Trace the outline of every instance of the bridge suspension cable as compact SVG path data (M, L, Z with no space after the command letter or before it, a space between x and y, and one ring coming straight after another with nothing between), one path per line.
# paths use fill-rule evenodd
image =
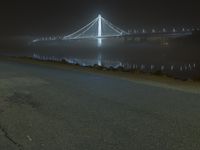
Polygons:
M69 35L64 37L63 39L65 40L72 39L76 39L93 38L102 38L106 37L119 36L128 34L127 32L117 27L99 15L99 16L92 21L88 24L77 31ZM110 31L110 33L107 32L106 29ZM98 29L96 30L95 31L91 29Z
M103 18L101 19L111 28L120 34L129 34L127 32L121 29L114 25L110 22Z
M95 19L85 26L73 33L64 37L64 39L69 39L67 38L74 37L72 36L80 32L85 29L88 30L86 28L90 27L90 25L94 25L92 24L96 23L97 19L98 18Z

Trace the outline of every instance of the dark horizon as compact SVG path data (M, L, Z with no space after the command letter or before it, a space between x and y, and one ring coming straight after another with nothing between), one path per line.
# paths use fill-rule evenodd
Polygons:
M190 2L186 1L170 1L170 0L162 2L157 0L147 1L142 0L138 1L125 0L116 2L112 0L108 1L93 0L81 1L76 0L70 1L64 1L60 0L54 2L45 0L41 2L36 0L34 1L27 1L23 0L13 2L3 1L0 7L0 12L1 24L0 33L5 36L12 35L24 35L28 36L35 35L44 35L67 34L71 33L77 29L83 26L93 19L99 14L102 14L102 16L125 30L136 28L155 28L164 27L168 28L177 27L198 27L200 24L199 18L200 14L199 6L197 1Z

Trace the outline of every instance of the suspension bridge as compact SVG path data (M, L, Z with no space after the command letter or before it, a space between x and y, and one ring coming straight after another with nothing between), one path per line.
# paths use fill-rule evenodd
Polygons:
M103 18L100 14L97 18L96 18L91 22L79 30L67 36L64 36L63 40L74 39L81 39L92 38L96 39L100 38L117 37L125 35L127 35L129 34L125 31L112 24L112 23Z
M32 42L44 41L51 40L58 40L56 39L67 40L84 39L98 39L98 40L100 43L101 39L115 37L119 37L124 36L129 34L129 33L121 29L110 22L102 17L101 15L97 15L99 16L93 20L88 24L83 27L75 32L69 35L63 37L55 38L57 37L47 38L36 39Z
M80 29L68 35L64 36L44 37L35 39L32 41L33 43L41 41L45 41L64 40L70 40L89 39L97 39L100 46L102 38L103 39L110 38L137 38L160 37L165 37L169 38L187 36L187 35L191 35L192 33L195 29L187 29L183 28L181 29L183 30L179 31L174 28L170 31L168 31L164 28L161 30L156 31L155 29L152 29L152 31L148 32L144 29L141 30L141 32L138 30L133 30L132 32L128 32L119 28L104 18L100 15L97 16L99 17L97 17L88 24L83 27ZM200 29L198 28L195 30L199 31Z

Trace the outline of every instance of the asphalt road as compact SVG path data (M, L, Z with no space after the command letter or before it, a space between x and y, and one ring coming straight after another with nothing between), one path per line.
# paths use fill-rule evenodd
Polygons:
M96 73L90 73L73 69L60 69L53 67L40 66L31 64L23 64L11 62L0 61L0 150L97 150L200 150L200 94L195 94L187 92L183 92L150 85L142 84L133 81Z

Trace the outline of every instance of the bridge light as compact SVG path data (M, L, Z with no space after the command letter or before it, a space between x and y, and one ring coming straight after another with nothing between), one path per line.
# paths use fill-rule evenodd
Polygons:
M152 33L155 33L155 29L152 29Z

